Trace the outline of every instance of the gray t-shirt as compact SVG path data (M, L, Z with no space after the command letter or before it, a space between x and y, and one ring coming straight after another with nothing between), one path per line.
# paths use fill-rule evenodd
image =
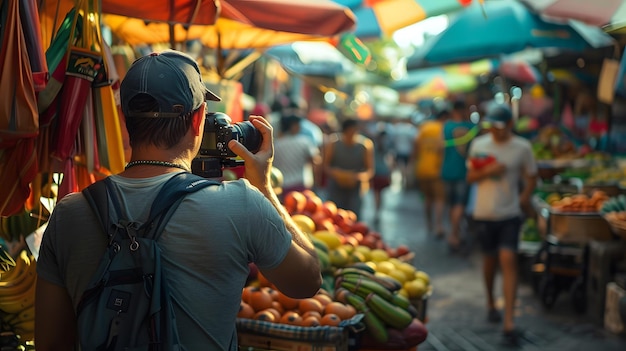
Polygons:
M204 188L186 197L170 220L159 240L162 251L162 264L169 283L181 339L188 350L237 350L235 322L244 285L249 272L248 263L253 262L262 268L273 268L282 262L291 244L291 236L275 208L258 190L242 179ZM54 210L42 240L37 270L39 277L67 289L76 307L105 249L106 243L95 216L81 193L66 195ZM146 220L151 205L160 188L173 173L150 178L136 179L113 176L123 203L122 208L132 220Z
M487 220L492 221L510 219L522 215L519 203L519 192L522 175L536 175L537 169L530 142L525 139L515 135L508 141L504 143L495 143L490 133L478 137L473 141L469 148L467 165L468 169L473 166L469 160L473 157L491 155L506 166L506 171L503 176L486 179L476 183L476 200L474 204L473 217L477 220Z

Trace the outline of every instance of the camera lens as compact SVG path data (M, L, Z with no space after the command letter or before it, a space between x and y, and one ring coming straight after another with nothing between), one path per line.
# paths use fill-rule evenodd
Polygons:
M250 121L244 121L232 125L233 134L233 138L237 140L251 152L256 153L259 149L261 145L262 137L260 132L254 127Z

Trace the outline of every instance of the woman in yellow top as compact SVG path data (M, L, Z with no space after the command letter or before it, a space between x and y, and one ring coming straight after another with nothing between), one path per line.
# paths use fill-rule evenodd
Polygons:
M436 118L427 120L420 125L418 135L415 140L412 157L415 169L415 174L420 192L423 194L425 215L429 232L435 232L437 238L443 238L445 234L443 226L443 215L445 204L445 198L444 187L441 177L441 168L443 160L443 123L449 115L449 110L443 110L438 112Z

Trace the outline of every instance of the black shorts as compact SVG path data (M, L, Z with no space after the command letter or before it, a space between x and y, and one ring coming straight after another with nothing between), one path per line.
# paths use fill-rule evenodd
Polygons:
M465 180L453 181L449 181L444 181L445 186L446 202L449 206L461 205L464 206L467 204L469 193L469 184Z
M496 255L500 249L510 250L514 252L517 252L519 240L519 234L522 221L519 217L498 221L489 221L473 220L473 228L476 234L482 250L483 254L488 255Z

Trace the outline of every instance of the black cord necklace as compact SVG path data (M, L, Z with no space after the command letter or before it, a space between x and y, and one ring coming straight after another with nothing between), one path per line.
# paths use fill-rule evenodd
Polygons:
M178 168L189 172L190 171L186 166L179 164L165 161L151 160L136 160L128 163L125 167L125 169L126 169L139 165L145 165L158 166L174 168Z

